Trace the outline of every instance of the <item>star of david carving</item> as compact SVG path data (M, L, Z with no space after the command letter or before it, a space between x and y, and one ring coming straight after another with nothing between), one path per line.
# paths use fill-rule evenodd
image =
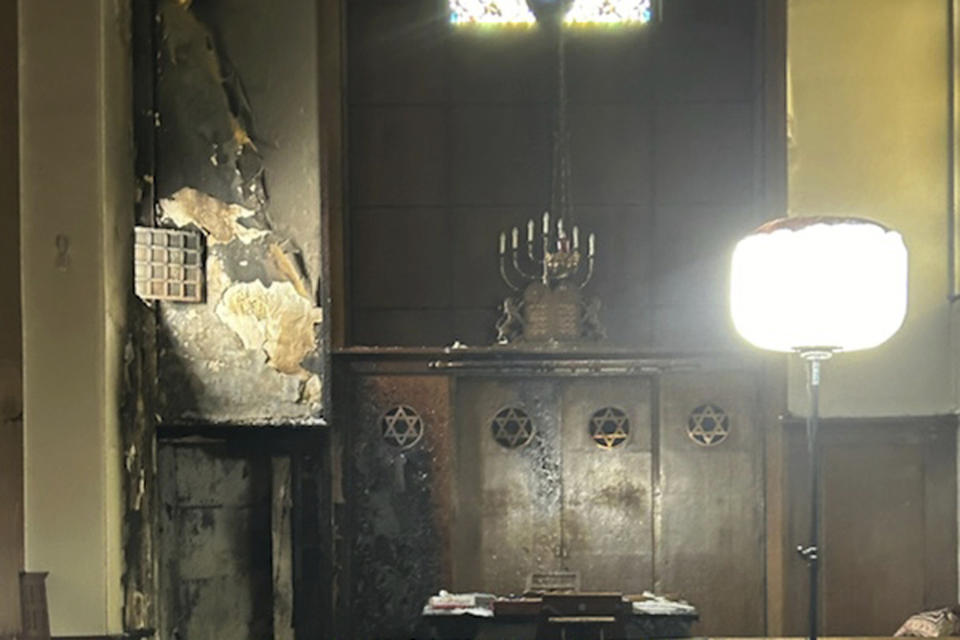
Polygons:
M382 434L385 441L389 444L402 448L408 448L414 445L420 438L423 432L423 422L415 410L408 406L400 405L387 411L381 419Z
M491 424L494 439L500 444L508 448L517 448L529 442L533 435L533 425L528 415L521 409L511 407L502 410L495 416Z
M624 412L614 407L607 407L594 413L590 421L591 436L598 445L604 448L613 448L626 440L629 433L629 420Z
M723 410L715 405L707 404L696 408L691 414L688 424L688 434L697 443L706 446L712 446L720 443L727 437L729 430L729 418Z

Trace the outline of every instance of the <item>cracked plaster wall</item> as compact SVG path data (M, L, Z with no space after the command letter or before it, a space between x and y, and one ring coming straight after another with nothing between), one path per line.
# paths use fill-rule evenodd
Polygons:
M206 241L206 295L203 304L160 303L159 368L161 419L168 423L310 424L319 422L323 414L324 361L320 279L321 274L315 6L306 0L269 4L251 1L199 0L192 2L161 0L159 8L157 103L157 212L160 225L200 230Z

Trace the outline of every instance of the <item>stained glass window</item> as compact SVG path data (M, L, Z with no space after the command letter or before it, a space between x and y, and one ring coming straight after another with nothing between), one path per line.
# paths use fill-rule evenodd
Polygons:
M449 0L451 22L455 24L531 24L535 23L535 18L527 5L526 0Z
M455 24L532 24L536 21L525 0L449 0L450 21ZM652 17L651 0L575 0L566 16L565 21L572 24L610 23L648 23Z
M575 0L565 19L569 23L645 23L651 20L651 0Z

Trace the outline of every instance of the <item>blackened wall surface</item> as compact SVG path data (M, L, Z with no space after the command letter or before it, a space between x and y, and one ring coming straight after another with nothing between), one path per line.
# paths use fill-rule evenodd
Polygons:
M319 182L317 114L317 41L315 4L306 0L273 4L208 0L189 3L158 0L156 110L156 194L159 224L200 230L206 241L206 299L202 304L160 303L159 365L161 417L167 422L274 424L317 424L324 413L324 379Z
M348 429L347 507L350 514L348 540L348 588L345 609L350 638L409 638L417 626L423 603L442 585L450 584L450 521L454 516L451 502L453 453L448 382L445 378L434 376L386 376L364 377L351 392L353 412ZM420 419L421 436L400 447L388 432L385 438L383 417L400 406L412 409ZM392 423L396 433L405 433L413 421L403 419Z
M462 29L449 25L443 0L357 1L348 2L348 214L350 321L353 344L491 344L498 305L509 292L497 276L497 233L541 215L549 200L554 55L544 33L526 28ZM761 19L765 3L755 0L669 0L653 23L637 28L584 28L568 30L569 123L572 139L572 195L581 229L596 232L599 253L595 280L588 290L602 299L610 342L632 346L690 349L730 346L733 332L726 318L724 295L728 253L737 237L777 212L760 210L764 111Z
M271 473L269 456L217 447L164 445L160 447L159 466L161 505L160 524L160 570L162 589L161 638L256 638L273 637L273 581L271 573Z

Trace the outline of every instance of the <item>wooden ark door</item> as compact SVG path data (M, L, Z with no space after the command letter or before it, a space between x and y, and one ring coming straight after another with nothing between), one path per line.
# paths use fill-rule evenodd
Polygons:
M716 635L760 635L764 634L765 596L763 437L757 377L747 370L724 370L621 377L459 379L455 398L458 508L453 535L454 588L507 594L523 591L529 573L565 569L579 572L583 591L617 591L629 594L647 590L682 596L697 606L702 616L697 633Z
M535 572L570 570L579 572L582 590L617 590L630 593L652 588L652 538L651 383L643 379L489 379L460 380L456 398L459 445L459 506L455 579L456 589L475 589L500 593L519 593L525 588L528 575Z
M488 379L458 380L456 399L456 411L458 430L459 506L455 538L455 588L506 594L523 592L529 573L561 569L561 533L562 483L559 438L560 415L557 388L552 381L537 379Z
M638 594L653 587L653 508L652 411L651 382L646 377L564 380L560 385L563 423L563 548L567 567L579 572L583 591L616 591Z
M698 607L701 621L695 629L698 635L727 636L765 635L765 527L763 459L764 437L760 424L758 381L755 374L740 370L664 374L660 382L658 504L656 538L655 587L658 593L679 593Z

